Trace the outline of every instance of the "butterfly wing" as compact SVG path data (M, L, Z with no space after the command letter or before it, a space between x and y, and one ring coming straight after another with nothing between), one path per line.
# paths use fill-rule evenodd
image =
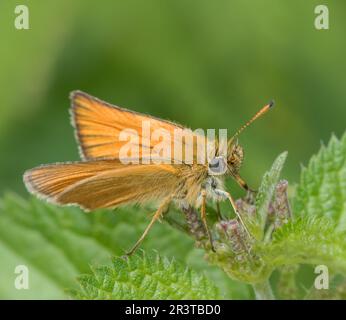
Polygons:
M80 147L80 151L82 159L120 158L120 151L122 146L127 142L120 139L121 132L126 132L127 138L133 145L133 147L138 147L138 159L153 158L153 150L158 143L165 144L169 144L168 148L171 152L168 160L173 160L169 163L185 163L185 150L192 150L192 158L195 159L196 155L196 141L197 135L189 129L183 127L177 124L132 111L109 104L80 91L74 91L71 95L72 105L71 109L72 121L76 131L77 139ZM155 138L155 133L164 132L169 135L170 139L168 142L157 141ZM179 152L176 152L175 145L181 145Z
M112 105L80 91L75 91L71 93L72 107L72 120L75 128L78 141L81 148L81 154L84 159L107 158L119 158L119 151L124 142L119 139L120 133L124 130L128 130L129 133L134 132L140 137L141 150L141 155L148 156L149 149L153 147L143 139L143 121L150 125L150 135L155 129L162 128L172 133L176 128L183 128L176 124Z
M152 200L159 200L175 193L180 181L177 167L170 165L124 165L116 160L96 160L95 161L68 163L61 163L41 166L27 171L24 175L24 181L28 190L32 193L51 202L64 205L67 204L74 204L79 206L86 210L92 210L100 208L109 208L128 203L141 203Z

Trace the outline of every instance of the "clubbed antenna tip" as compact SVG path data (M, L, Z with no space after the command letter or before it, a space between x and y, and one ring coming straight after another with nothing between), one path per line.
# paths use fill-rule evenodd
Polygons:
M275 105L274 100L271 100L268 104L261 108L251 119L236 132L230 140L231 141L233 141L235 137L236 137L246 128L257 119L263 115Z
M272 99L269 103L269 108L270 108L274 107L275 103L274 99L273 101Z

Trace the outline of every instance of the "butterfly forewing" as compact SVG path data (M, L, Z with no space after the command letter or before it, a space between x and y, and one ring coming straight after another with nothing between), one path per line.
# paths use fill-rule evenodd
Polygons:
M158 158L158 155L153 155L153 150L158 143L165 144L169 144L170 156L165 158L169 158L169 163L184 163L186 158L185 151L190 149L192 153L192 158L196 158L196 147L195 147L197 135L190 130L183 127L177 124L125 109L109 104L80 91L76 91L71 94L72 105L71 114L81 152L82 159L120 158L120 151L126 142L120 139L121 132L126 132L127 139L133 141L137 141L139 162L145 158ZM157 134L164 131L169 135L170 139L168 142L157 139ZM194 141L184 138L187 136L191 137ZM179 135L183 136L181 139Z

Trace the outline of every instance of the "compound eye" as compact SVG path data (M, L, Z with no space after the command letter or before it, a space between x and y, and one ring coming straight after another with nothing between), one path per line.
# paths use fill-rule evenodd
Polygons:
M222 157L215 157L210 161L208 166L209 168L209 173L212 175L221 175L225 173L227 169L227 165L225 159Z

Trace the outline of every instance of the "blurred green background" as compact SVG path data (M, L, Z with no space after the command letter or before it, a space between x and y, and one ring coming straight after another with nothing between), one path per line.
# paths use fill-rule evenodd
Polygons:
M74 160L79 158L68 112L70 91L79 89L112 103L174 121L193 128L226 128L233 132L263 105L273 98L276 102L276 108L246 131L239 139L245 149L245 162L241 173L251 186L257 188L263 174L281 151L288 150L289 155L284 174L292 183L298 180L300 168L319 148L321 141L326 142L334 131L339 137L345 129L346 107L346 43L345 39L346 21L346 2L342 0L331 1L271 0L254 1L246 0L125 0L92 1L88 0L23 0L19 1L1 0L0 5L0 195L9 190L28 197L22 182L22 173L27 169L43 163ZM314 7L322 2L330 8L330 29L318 31L314 27ZM15 30L14 25L14 7L19 4L27 4L30 11L30 30ZM242 191L234 185L234 194L241 195Z
M44 163L79 159L68 112L70 91L80 89L115 104L175 121L193 128L226 128L233 132L271 98L275 99L277 108L245 132L240 139L245 149L245 161L242 172L251 185L257 186L261 176L279 152L289 150L289 158L285 173L291 181L297 180L301 163L305 162L333 132L340 135L345 128L346 108L346 92L345 88L346 66L345 16L346 5L345 1L323 1L330 9L330 29L319 31L314 28L314 8L321 1L248 1L220 0L213 2L205 0L143 1L130 0L88 1L75 0L19 1L30 6L30 31L14 29L14 7L20 2L7 0L0 3L0 35L1 39L0 64L0 191L7 189L25 193L21 178L24 169Z

